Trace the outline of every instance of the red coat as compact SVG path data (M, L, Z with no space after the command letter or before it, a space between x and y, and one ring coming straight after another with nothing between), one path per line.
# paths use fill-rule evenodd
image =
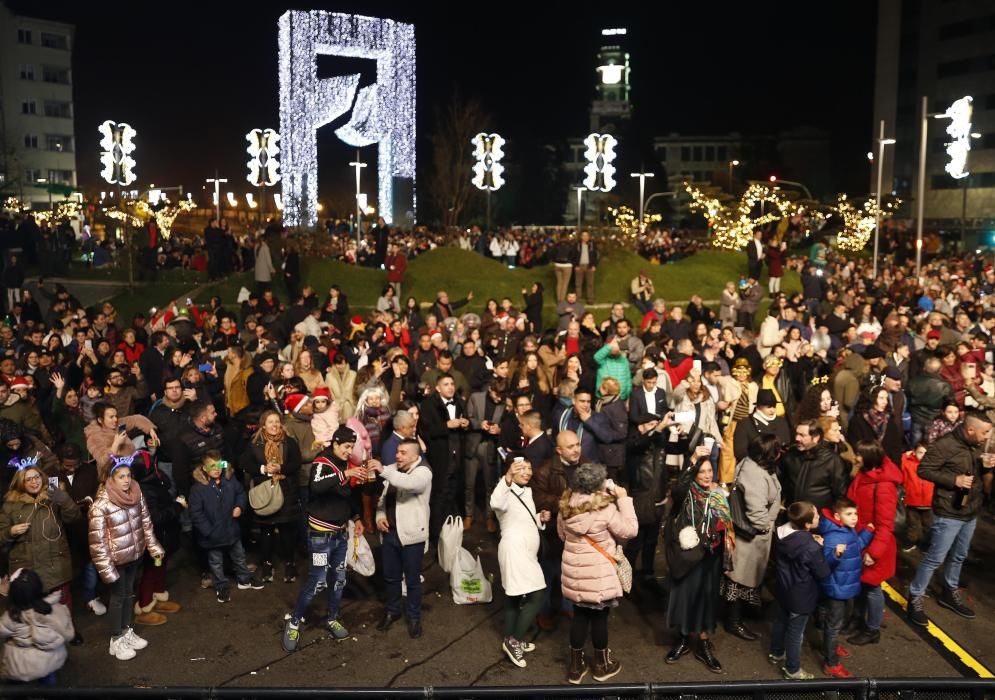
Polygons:
M783 276L784 272L783 264L784 262L784 252L777 246L771 245L766 250L766 262L768 269L768 273L769 277L779 278Z
M906 492L905 503L907 507L924 508L931 508L934 489L934 484L919 477L918 470L920 461L916 457L914 451L909 451L902 454L902 461L903 484Z
M407 260L405 256L400 254L386 256L385 265L387 272L387 281L393 283L399 283L403 282L407 264Z
M857 504L858 514L858 531L871 522L874 526L874 537L864 552L875 560L874 566L865 566L861 579L863 583L875 586L892 577L896 570L897 545L894 533L894 524L898 503L898 487L902 482L902 474L896 465L886 456L882 468L869 471L860 471L851 483L847 496Z

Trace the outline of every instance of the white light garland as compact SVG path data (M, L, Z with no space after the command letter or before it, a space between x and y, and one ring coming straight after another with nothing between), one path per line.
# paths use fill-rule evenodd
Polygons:
M497 133L487 134L480 132L470 141L475 147L473 155L476 161L473 167L474 176L472 182L478 189L496 191L502 187L504 183L503 175L504 167L500 162L504 155L503 146L507 141Z
M136 163L131 155L136 147L134 141L137 131L126 123L117 123L107 120L98 127L98 131L102 136L100 143L101 150L100 161L103 167L101 171L101 176L108 184L130 185L137 177L134 171Z
M247 181L256 186L275 186L280 180L280 164L276 157L281 152L277 143L280 139L280 135L272 129L254 129L245 135L249 145L246 150L250 157L247 166L249 170Z
M967 161L971 139L971 121L973 112L972 97L966 96L957 100L948 108L943 116L952 120L945 131L953 140L946 144L946 152L950 159L944 169L955 179L961 179L968 176Z
M613 135L592 133L583 141L587 146L584 156L588 163L584 168L586 176L583 184L588 190L607 192L613 189L616 183L614 178L615 168L612 164L616 156L615 149L617 142Z
M290 226L308 226L317 220L317 129L352 109L350 121L335 132L347 144L358 147L378 144L378 198L380 214L388 224L403 212L394 212L393 194L395 179L410 180L412 193L411 210L415 209L415 173L416 155L415 132L415 42L413 25L384 19L319 11L291 11L284 13L279 20L280 132L282 136L285 221ZM377 83L359 89L360 74L317 79L317 58L319 54L376 60Z

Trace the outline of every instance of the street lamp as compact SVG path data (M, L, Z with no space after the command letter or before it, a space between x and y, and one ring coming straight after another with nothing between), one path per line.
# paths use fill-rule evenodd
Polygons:
M221 216L220 201L220 187L221 183L227 183L227 178L219 178L216 170L214 178L205 179L205 182L214 184L214 196L213 198L216 210L216 218L220 225Z
M892 138L885 138L885 121L881 119L879 127L877 170L876 204L875 221L874 254L872 274L876 281L878 266L879 242L881 221L881 195L883 175L884 155L885 146L895 144L896 140Z
M584 191L588 188L584 186L574 186L577 196L577 233L579 235L582 224L581 218L582 204L582 199Z
M631 173L631 177L639 178L639 185L640 189L639 200L639 232L642 233L644 225L644 211L645 205L644 201L645 185L645 179L655 177L654 173L644 172L638 173Z
M357 246L360 244L361 229L362 206L360 201L361 187L361 168L366 167L367 164L360 160L360 152L357 147L357 153L356 160L348 163L355 168L356 184L356 224Z
M741 164L739 160L732 160L728 162L729 174L728 181L730 194L733 190L733 169Z

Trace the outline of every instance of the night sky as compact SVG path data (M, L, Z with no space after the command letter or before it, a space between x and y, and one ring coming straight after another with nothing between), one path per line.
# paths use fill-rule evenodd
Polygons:
M144 17L133 14L139 3L67 2L8 0L12 10L75 23L74 81L79 181L84 188L99 189L96 126L105 119L130 122L138 131L138 182L199 188L217 167L239 193L247 191L244 134L252 128L279 128L276 19L289 7L359 13L415 23L418 64L419 180L426 181L434 107L447 103L454 91L480 99L494 117L494 128L507 138L510 161L517 141L560 143L568 135L586 135L595 79L595 56L602 27L626 26L632 59L633 100L640 130L646 134L762 132L813 125L831 131L835 158L833 175L840 190L866 191L866 154L871 138L876 3L853 1L818 5L818 18L789 2L720 4L696 2L611 3L620 10L609 15L594 3L464 3L338 2L291 6L269 1L263 6L218 2L143 3ZM349 200L353 179L347 163L356 153L333 136L320 138L321 198Z

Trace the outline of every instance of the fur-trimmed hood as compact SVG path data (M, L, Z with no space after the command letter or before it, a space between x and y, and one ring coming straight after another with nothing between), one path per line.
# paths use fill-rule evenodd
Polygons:
M616 503L617 499L614 495L603 492L599 492L592 494L573 493L570 489L566 489L561 497L559 504L559 512L565 521L569 521L576 516L596 512Z
M197 466L193 470L192 478L198 483L205 486L209 485L210 480L206 473L201 466ZM222 471L222 477L226 479L231 479L234 468L233 464L229 463L229 468Z
M33 505L51 500L47 491L43 489L36 498L29 494L21 492L16 492L10 489L5 498L5 502L14 503L20 503L28 505Z

